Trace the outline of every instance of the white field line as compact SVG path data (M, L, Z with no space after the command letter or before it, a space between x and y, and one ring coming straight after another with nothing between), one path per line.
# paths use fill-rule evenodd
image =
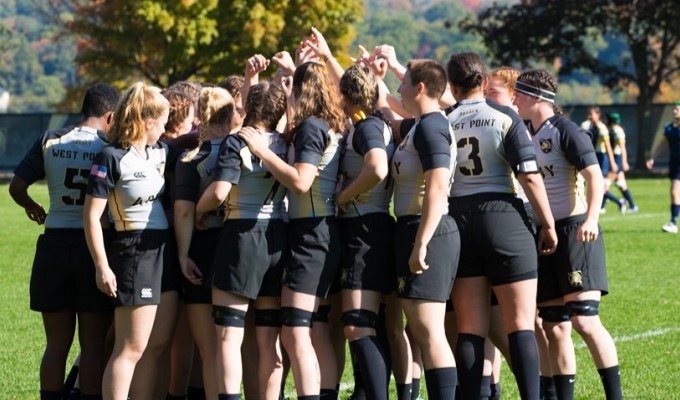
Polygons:
M655 329L647 331L632 335L622 336L617 336L613 338L616 343L620 343L641 340L647 339L652 337L661 336L671 333L680 332L680 327L670 327L672 328ZM586 347L585 342L575 343L575 348L580 349Z
M662 336L671 333L680 332L680 327L670 327L672 328L655 329L632 335L620 336L612 337L616 343L620 343L641 340L647 339L653 337ZM353 388L353 382L342 382L340 385L340 391L347 390ZM575 349L581 349L587 347L583 341L575 344ZM295 398L296 394L294 391L284 393L286 398Z
M657 212L653 213L649 212L643 212L633 213L621 214L616 211L605 214L600 216L599 221L609 221L625 219L645 219L661 217L666 216L666 219L670 217L668 212Z

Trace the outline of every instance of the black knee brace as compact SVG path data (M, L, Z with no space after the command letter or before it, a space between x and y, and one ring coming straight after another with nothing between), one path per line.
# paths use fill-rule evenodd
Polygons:
M329 304L325 304L327 305L319 305L317 310L313 315L312 320L315 322L324 323L328 323L329 321L329 315L331 307Z
M281 307L281 321L282 325L290 327L312 327L312 312L292 307Z
M577 316L595 316L599 314L599 301L595 300L585 300L583 301L579 301L567 302L565 305L568 311L570 317Z
M255 320L254 322L255 326L268 327L281 327L281 313L280 309L255 309Z
M344 326L353 326L363 328L375 328L376 326L377 314L373 311L362 309L353 309L355 310L350 310L343 313L341 319Z
M538 306L538 313L539 317L543 319L543 321L552 323L556 323L565 322L570 320L568 311L566 306L560 305L556 306Z
M212 312L215 325L221 326L232 327L236 327L243 328L245 324L244 318L247 312L227 307L213 305Z

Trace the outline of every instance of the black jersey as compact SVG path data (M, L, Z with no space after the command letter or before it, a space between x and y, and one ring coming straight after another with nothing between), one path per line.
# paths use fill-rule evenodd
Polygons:
M517 194L513 173L526 172L538 172L535 153L527 127L513 110L482 98L478 99L463 100L458 103L448 117L456 137L458 152L457 166L450 196L455 197L486 193L504 193Z
M291 219L331 216L335 214L335 206L334 197L337 183L340 160L339 144L341 137L338 133L332 131L326 122L316 117L311 117L301 122L296 129L293 144L289 149L288 160L290 164L299 163L306 163L318 167L318 172L308 192L300 195L291 190L288 194L289 205L288 214Z
M402 125L402 135L403 139L395 151L391 161L391 175L394 180L395 187L394 196L394 211L398 217L410 215L420 215L422 211L422 204L425 193L425 184L424 173L431 169L443 167L453 171L456 160L456 151L454 135L446 118L442 112L434 112L422 115L418 120L403 120ZM447 213L447 208L440 210L442 215Z
M365 153L377 148L386 152L387 160L391 159L395 147L392 138L392 131L384 121L377 117L371 115L356 124L347 135L343 145L340 170L341 182L341 189L345 189L363 170ZM348 218L378 212L389 213L389 205L392 195L392 184L389 176L372 188L353 199L340 218Z
M185 154L177 161L175 169L175 179L174 200L183 200L197 203L205 189L213 182L215 165L217 160L221 143L223 139L221 138L204 142L196 155L190 160L184 161ZM221 205L215 212L207 213L203 222L206 228L218 228L222 226L224 213L224 205Z
M233 184L227 199L226 219L259 219L282 218L281 208L286 191L266 168L263 162L251 153L245 142L238 135L230 135L225 138L219 150L215 174L215 180L225 181ZM269 149L280 157L285 160L287 148L286 144L279 133L263 133L267 141Z
M536 150L538 163L544 182L551 210L556 221L569 217L586 213L587 209L587 202L585 194L584 179L578 172L589 166L598 164L596 155L588 136L584 130L562 115L555 115L544 122L532 138Z
M141 155L133 145L127 150L115 144L105 147L92 164L87 189L87 194L95 197L108 199L109 211L113 218L117 231L127 231L149 229L168 229L168 223L160 199L164 189L164 173L168 149L166 144L158 142L152 146L147 146Z
M46 132L36 141L14 172L19 177L29 185L41 179L45 179L47 183L50 201L49 212L45 221L45 228L83 228L83 208L87 186L87 180L93 160L102 149L106 146L105 133L89 127L81 126Z

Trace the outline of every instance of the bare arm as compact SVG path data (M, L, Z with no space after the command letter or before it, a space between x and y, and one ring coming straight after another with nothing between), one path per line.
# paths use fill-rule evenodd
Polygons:
M550 208L542 177L537 173L521 173L516 176L532 206L535 214L538 218L541 229L538 236L538 247L539 255L546 255L551 254L556 250L557 244L557 237L555 229L554 219Z
M105 294L111 297L116 297L117 287L117 283L115 275L109 266L105 248L102 225L100 220L106 209L107 199L99 198L88 195L86 195L83 213L83 225L88 248L93 259L96 271L96 283L98 288Z
M604 183L601 171L597 165L591 165L578 172L585 178L587 186L587 201L588 207L585 220L579 229L577 236L577 240L583 242L595 240L599 234L598 222L599 218L599 214L604 193Z
M651 153L650 159L647 160L646 165L649 170L653 169L655 159L664 152L668 150L669 144L666 138L662 137L659 141L656 142Z
M424 172L425 186L425 192L423 200L420 223L417 231L412 252L409 261L409 266L412 273L416 274L420 274L429 268L425 261L427 254L427 247L440 221L443 214L446 213L449 189L449 182L450 172L448 168L435 168Z
M340 207L344 207L344 205L361 194L369 190L384 180L388 173L388 161L386 151L380 148L373 148L364 155L364 160L362 169L357 177L343 190L336 195L336 201Z
M193 284L198 285L202 283L203 276L194 261L190 259L188 254L193 235L194 223L195 203L187 200L176 200L173 205L174 217L174 228L177 245L177 252L181 270L185 277Z
M318 171L318 166L306 163L296 163L292 166L278 156L269 149L267 143L262 136L256 129L249 127L245 127L239 132L239 136L244 139L253 154L262 160L268 170L274 177L278 181L290 190L292 190L299 194L307 193L312 185Z
M15 203L22 207L29 219L40 225L44 224L47 215L43 206L33 200L31 196L28 193L28 189L29 185L22 179L16 175L14 175L9 185L9 193Z

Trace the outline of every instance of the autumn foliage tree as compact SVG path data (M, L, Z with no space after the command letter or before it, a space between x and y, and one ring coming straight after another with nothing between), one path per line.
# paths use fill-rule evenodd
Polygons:
M166 86L180 80L197 79L215 83L228 74L242 73L248 57L258 52L270 58L278 50L293 51L312 25L321 30L338 53L345 52L354 35L353 23L363 15L362 0L179 0L173 1L151 0L83 0L69 1L49 0L54 4L70 7L72 17L64 23L66 30L78 36L77 62L87 81L102 80L112 82L142 78L159 86Z
M680 10L676 0L583 0L576 2L565 0L522 0L517 4L510 6L493 6L481 12L477 19L463 22L463 29L481 34L489 50L500 63L519 65L525 67L537 60L550 61L560 58L559 75L566 75L578 69L593 71L608 87L621 87L633 83L638 89L636 115L638 122L638 140L636 168L644 168L644 155L651 145L652 138L650 115L650 106L664 83L668 83L680 69ZM622 41L624 45L614 64L600 58L597 53L590 51L589 43L604 36Z

